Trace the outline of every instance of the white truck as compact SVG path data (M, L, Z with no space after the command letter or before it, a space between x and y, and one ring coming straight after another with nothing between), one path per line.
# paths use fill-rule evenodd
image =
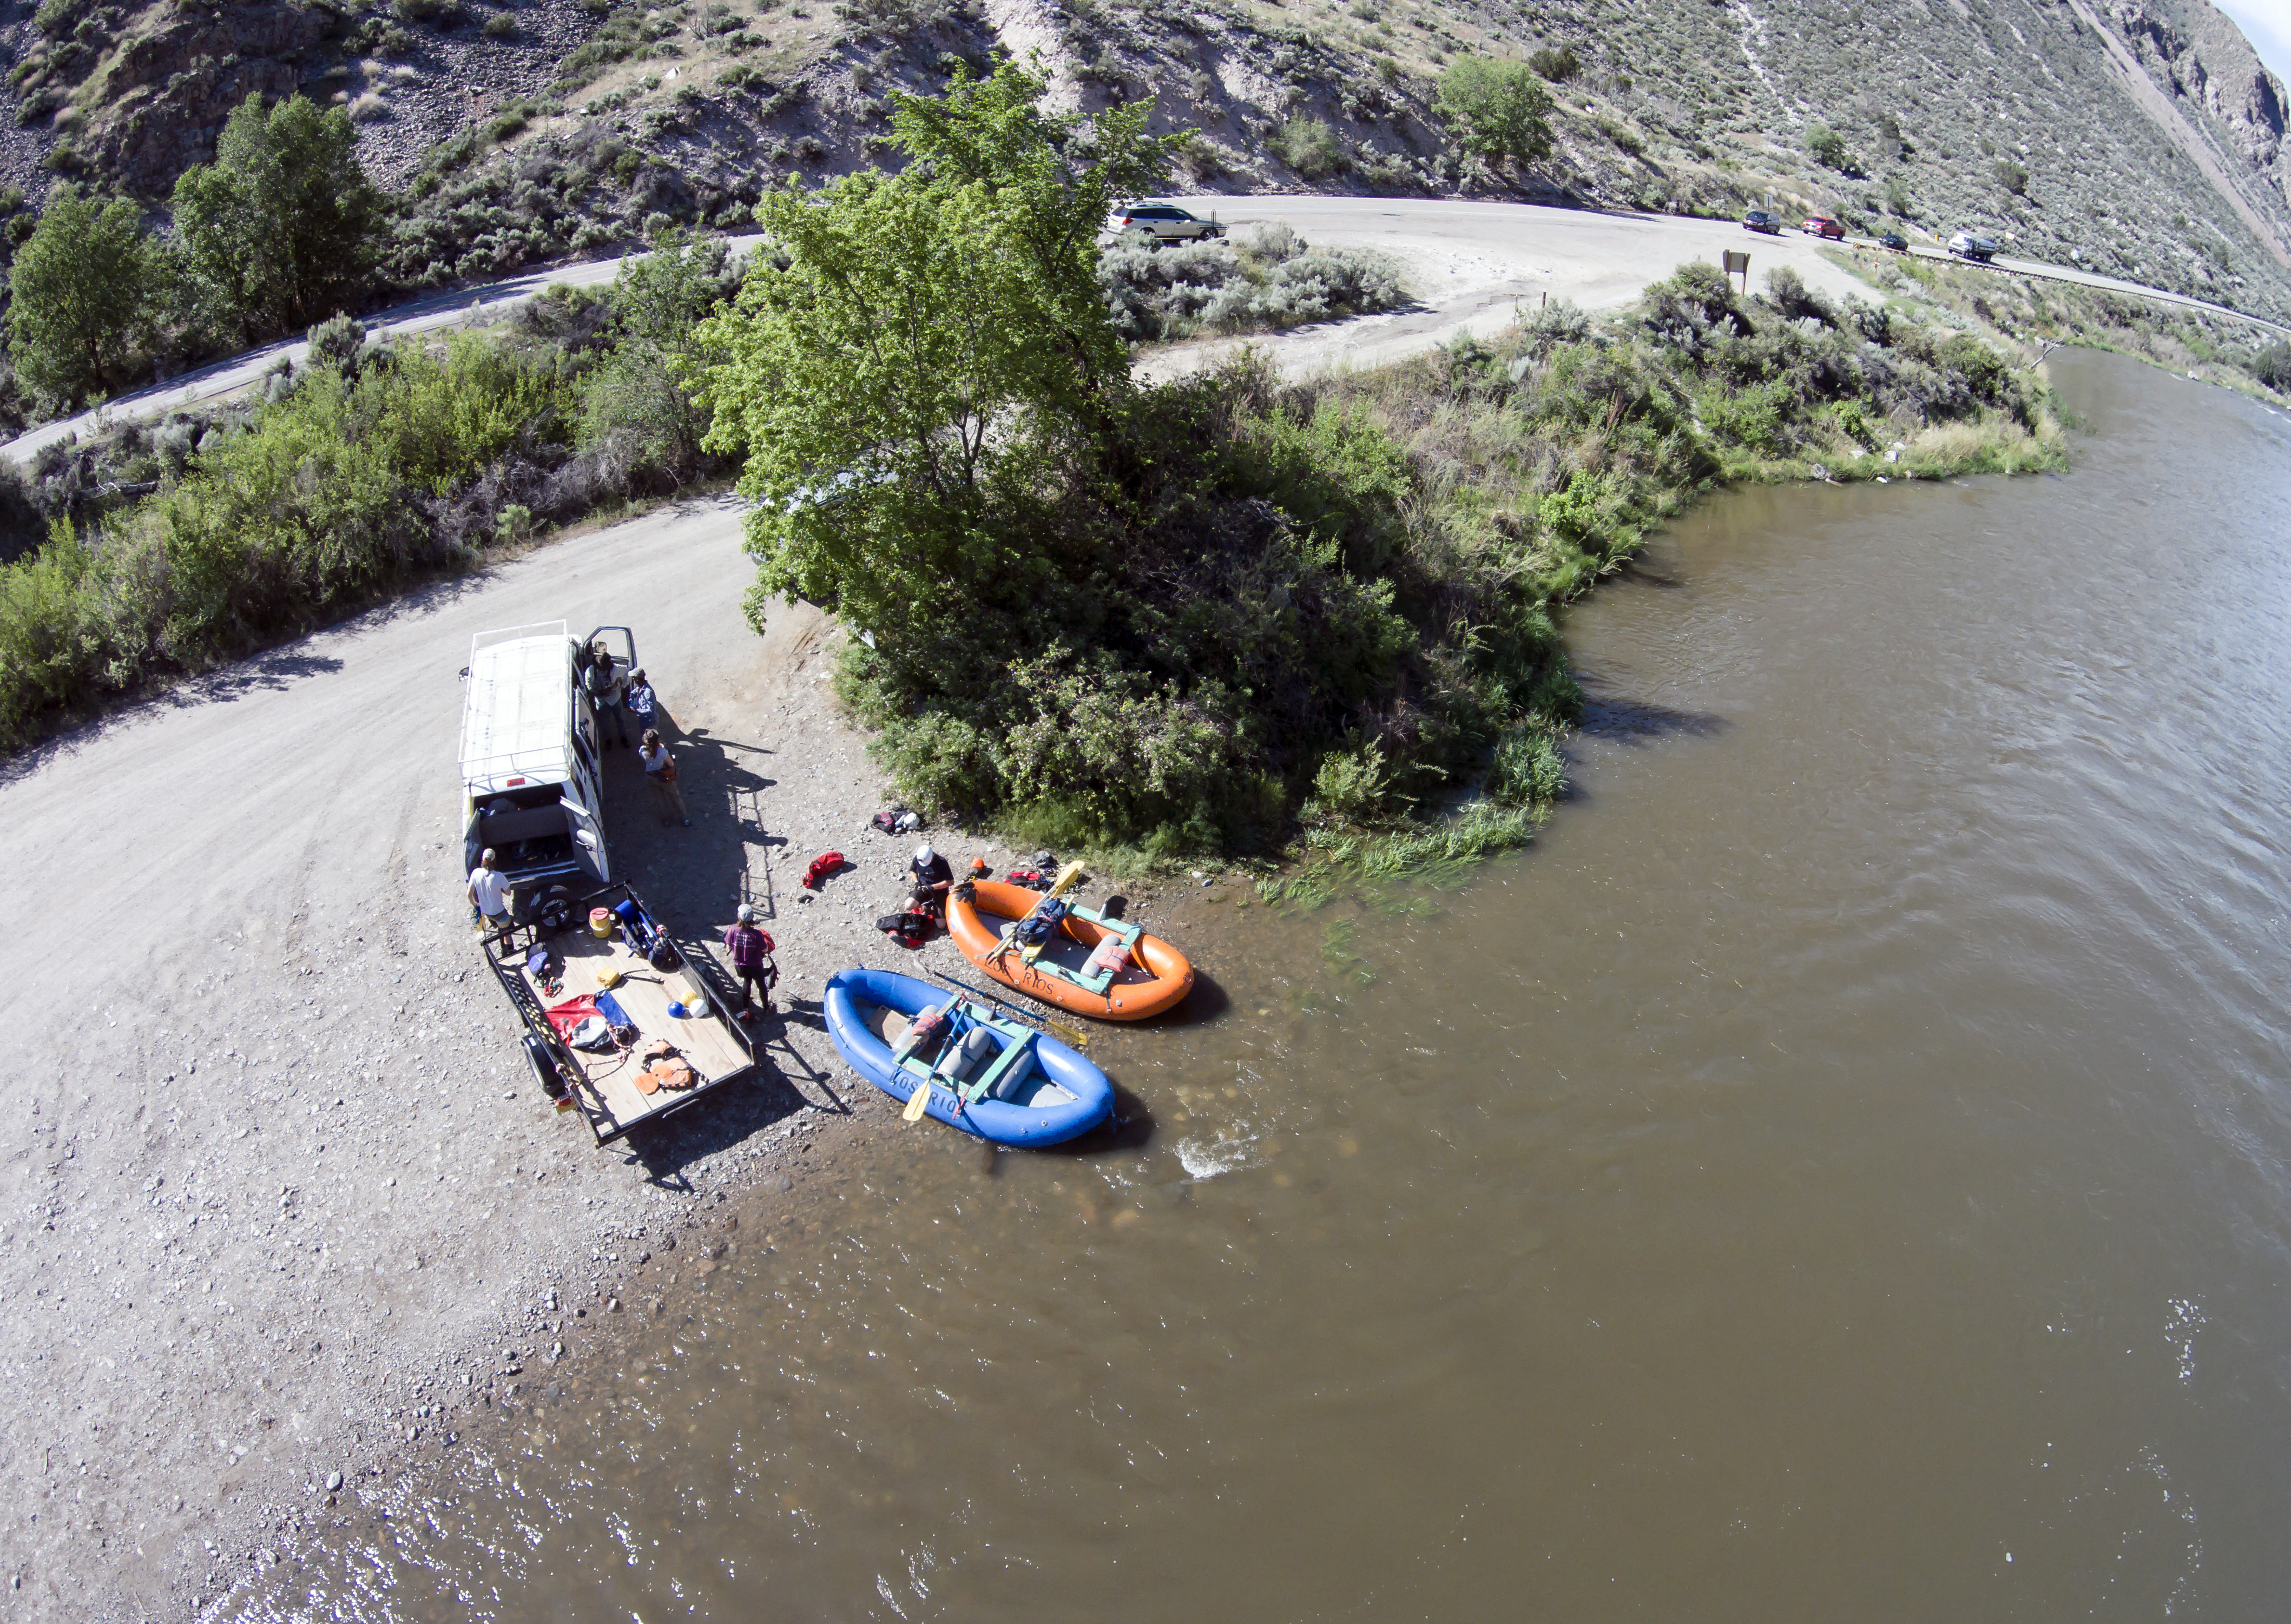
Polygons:
M464 871L474 870L484 849L494 850L497 867L512 883L512 914L524 919L551 896L573 896L607 884L613 876L603 828L598 724L575 667L580 649L604 641L623 676L635 664L632 635L625 627L602 627L576 642L562 621L478 633L472 640L465 688L460 752L465 839Z

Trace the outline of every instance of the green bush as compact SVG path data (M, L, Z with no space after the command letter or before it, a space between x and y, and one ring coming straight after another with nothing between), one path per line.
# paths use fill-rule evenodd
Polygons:
M1564 44L1555 48L1540 48L1531 52L1527 60L1529 68L1540 77L1552 83L1564 83L1577 76L1581 71L1581 61L1571 45Z
M9 272L11 301L7 314L11 358L25 383L38 394L69 409L104 391L125 371L131 353L150 336L164 295L164 263L143 228L141 209L125 198L107 204L65 183L54 189L31 234L16 253Z
M1323 119L1302 115L1290 118L1268 143L1274 155L1306 181L1322 180L1340 171L1346 165L1345 149L1332 128Z
M252 341L302 329L360 300L370 285L384 220L384 203L355 157L356 134L344 109L320 109L299 94L265 112L259 92L233 110L219 140L215 161L187 170L175 185L173 205L186 281L202 318L214 331Z
M1488 793L1507 804L1530 806L1554 801L1563 793L1567 781L1565 761L1559 747L1557 733L1548 721L1536 720L1506 729L1496 745L1487 781Z
M368 356L355 375L321 365L259 410L242 431L210 430L179 479L92 533L59 527L36 555L0 568L0 746L19 746L53 714L168 671L194 670L351 607L425 572L460 562L463 548L439 522L440 502L517 445L549 436L566 403L562 377L484 339L462 335L439 353L409 343Z
M1436 109L1453 130L1459 147L1491 163L1532 164L1549 155L1551 98L1531 65L1471 56L1452 62L1441 75L1435 98Z

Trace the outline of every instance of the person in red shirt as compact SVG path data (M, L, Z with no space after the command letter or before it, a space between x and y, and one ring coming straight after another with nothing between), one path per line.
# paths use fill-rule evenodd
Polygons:
M724 943L740 981L743 1001L740 1017L746 1019L752 1014L752 991L760 995L761 1011L768 1015L775 1011L769 995L777 974L772 957L776 945L771 937L756 924L753 907L743 904L737 910L737 922L724 932Z

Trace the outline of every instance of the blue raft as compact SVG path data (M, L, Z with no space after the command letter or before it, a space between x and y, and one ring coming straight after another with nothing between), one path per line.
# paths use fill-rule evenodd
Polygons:
M981 1003L895 972L852 968L830 977L824 999L828 1029L846 1060L866 1080L904 1104L917 1087L929 1087L927 1114L949 1126L996 1144L1039 1147L1073 1138L1108 1120L1113 1106L1113 1088L1104 1073L1074 1049ZM876 1029L885 1009L910 1019L927 1008L952 1006L951 1033L941 1041L895 1059L893 1046Z

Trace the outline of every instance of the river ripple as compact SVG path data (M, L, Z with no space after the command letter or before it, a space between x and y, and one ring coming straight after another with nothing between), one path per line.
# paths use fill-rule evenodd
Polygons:
M1153 1120L1142 1147L988 1157L930 1127L872 1136L687 1302L611 1406L574 1391L422 1484L385 1533L370 1523L231 1604L236 1615L421 1619L1887 1618L2272 1615L2291 1588L2291 1089L2287 1089L2286 805L2291 805L2291 423L2231 397L2106 358L2070 356L2054 366L2090 434L2067 478L1732 493L1688 518L1569 620L1595 710L1576 752L1580 791L1538 846L1450 894L1402 894L1279 915L1195 902L1175 923L1218 981L1221 1015L1100 1046Z

